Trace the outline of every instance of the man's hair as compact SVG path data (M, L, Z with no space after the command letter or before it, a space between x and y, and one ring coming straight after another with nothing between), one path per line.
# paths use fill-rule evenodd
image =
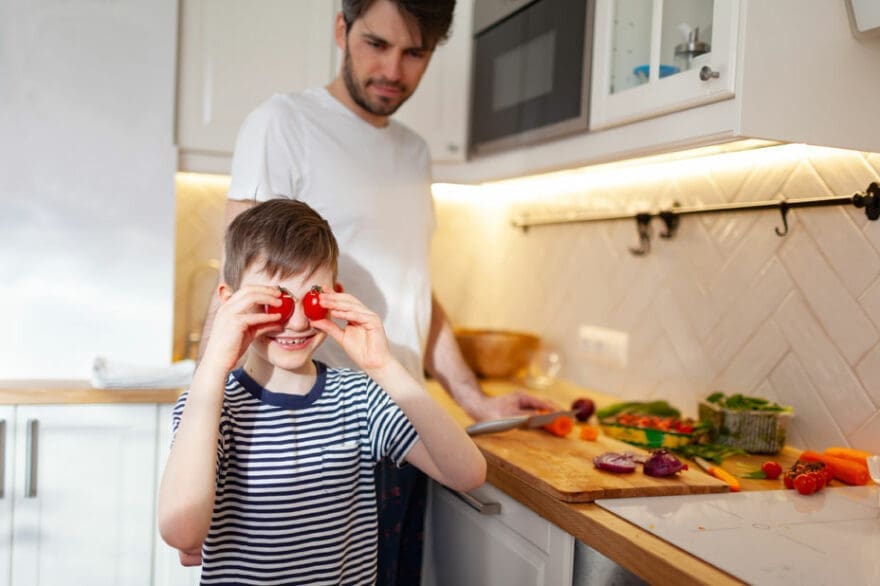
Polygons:
M224 282L233 289L239 289L243 273L255 263L262 263L257 269L273 277L278 276L285 278L304 272L310 274L322 267L330 268L336 278L338 255L338 244L327 221L308 205L300 201L281 198L260 203L237 216L227 229L225 239Z
M418 26L421 35L422 47L433 50L440 43L447 39L452 22L455 4L455 0L392 0L397 6L402 15L411 17ZM375 0L342 0L342 12L346 27L346 34L350 31L352 24L368 10Z

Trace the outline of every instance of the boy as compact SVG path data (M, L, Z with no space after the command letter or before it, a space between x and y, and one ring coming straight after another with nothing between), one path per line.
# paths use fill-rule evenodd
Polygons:
M376 579L376 501L373 466L387 455L399 465L409 462L438 481L458 490L469 490L484 483L486 462L466 433L432 399L392 355L379 317L350 295L334 292L338 251L330 226L308 205L296 200L274 199L253 207L236 218L227 230L223 282L217 290L222 303L216 315L212 335L189 390L181 396L174 411L175 436L160 486L158 517L163 540L181 551L193 551L203 544L202 584L373 584ZM362 370L330 369L310 357L329 334ZM321 286L320 304L329 311L326 319L309 321L301 301L313 286ZM281 292L294 296L293 312L288 318L267 309L282 307ZM246 351L244 367L230 372ZM342 328L329 317L346 322Z

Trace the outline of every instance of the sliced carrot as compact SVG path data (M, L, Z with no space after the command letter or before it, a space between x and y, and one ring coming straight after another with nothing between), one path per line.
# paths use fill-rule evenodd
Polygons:
M830 468L835 478L847 484L854 485L864 485L868 483L870 479L866 464L861 464L846 459L823 454L808 450L801 453L799 459L803 461L820 461Z
M861 464L867 467L867 458L873 455L869 452L847 447L829 447L824 452L825 455L836 457L856 462Z
M599 434L599 429L596 427L588 425L582 425L580 429L580 439L590 441L594 441L598 438Z
M571 432L574 426L574 422L572 418L564 415L558 417L552 422L544 426L543 429L551 433L560 437L565 437Z

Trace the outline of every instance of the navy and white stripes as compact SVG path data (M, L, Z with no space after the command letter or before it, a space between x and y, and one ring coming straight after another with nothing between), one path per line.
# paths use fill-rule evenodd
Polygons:
M202 584L373 584L376 578L376 497L373 470L376 462L387 455L400 465L419 437L402 411L379 386L363 373L345 369L328 369L319 362L317 382L307 396L289 395L266 391L240 369L228 375L220 426L216 498L210 531L203 549ZM177 431L188 394L184 392L174 409L172 430Z

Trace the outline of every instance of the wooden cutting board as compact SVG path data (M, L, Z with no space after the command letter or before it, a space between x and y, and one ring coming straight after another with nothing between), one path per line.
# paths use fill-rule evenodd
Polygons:
M600 435L597 441L586 441L578 438L578 427L567 438L560 438L541 430L515 430L473 437L489 463L520 479L539 490L565 502L589 502L601 498L614 498L714 493L728 491L727 485L693 466L672 477L656 478L644 474L640 466L631 474L617 474L601 471L593 466L593 457L608 451L646 453L648 452L626 443Z

